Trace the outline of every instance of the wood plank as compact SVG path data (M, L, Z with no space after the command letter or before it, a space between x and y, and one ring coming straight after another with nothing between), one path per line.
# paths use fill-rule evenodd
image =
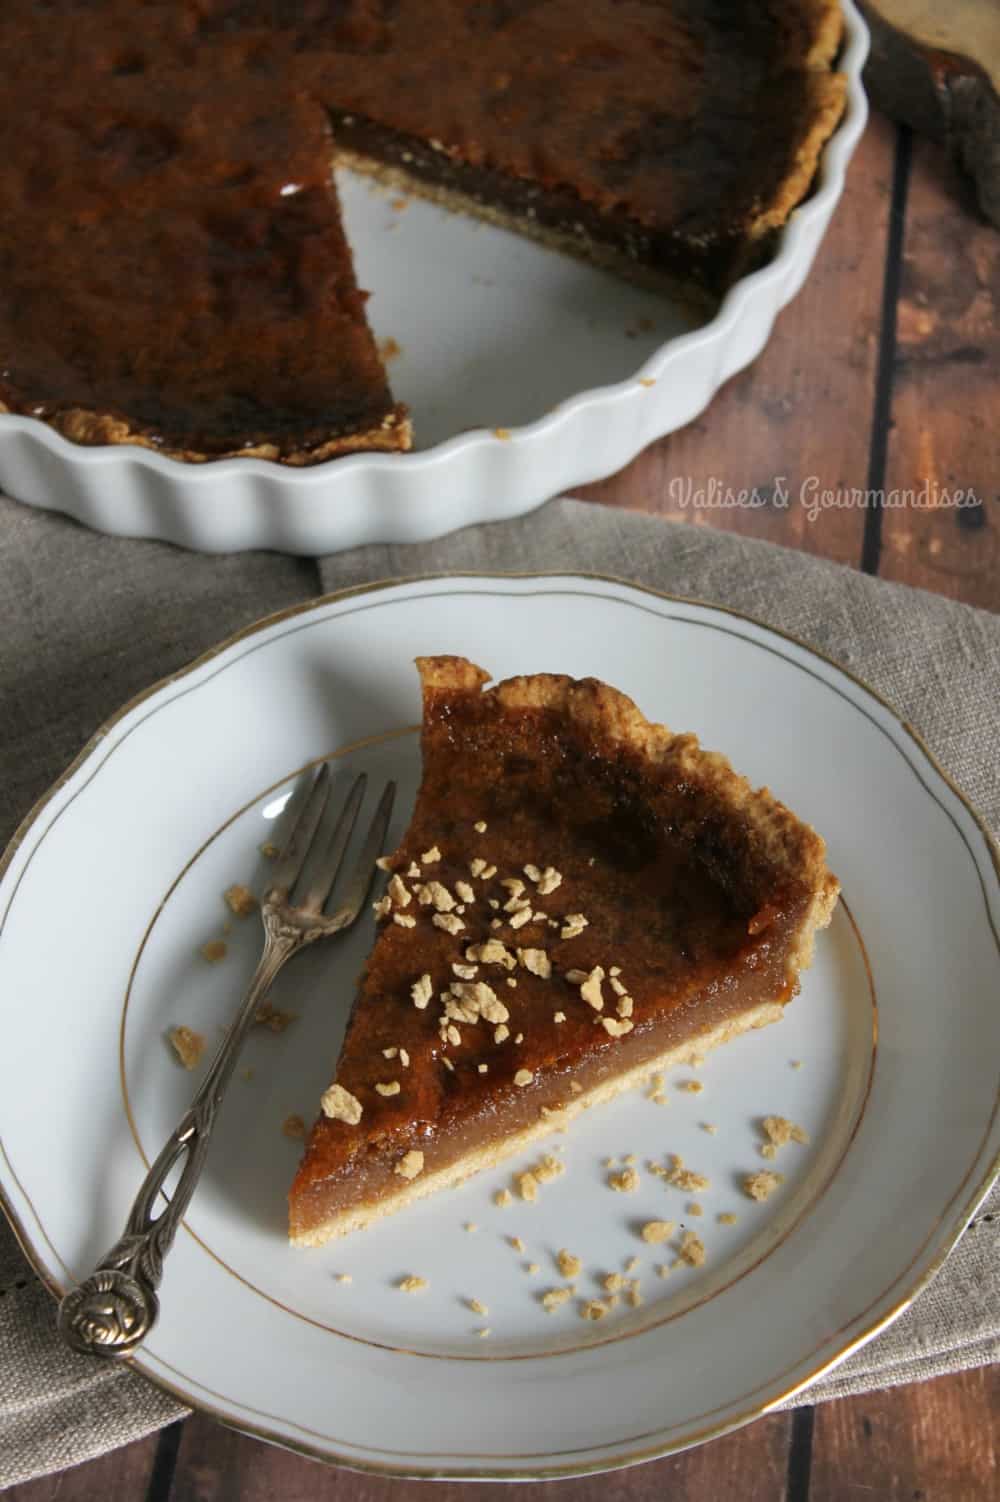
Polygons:
M155 1434L77 1467L14 1486L4 1492L5 1502L95 1502L99 1499L113 1499L117 1502L141 1502L146 1496L156 1454L159 1436Z
M718 527L805 549L811 553L856 565L861 557L862 512L828 509L811 522L801 500L804 485L815 483L825 489L866 484L896 128L874 116L852 162L844 194L805 287L779 319L769 344L757 362L727 384L699 420L654 445L618 475L578 493L609 504L659 513L674 521ZM777 476L787 477L788 507L706 509L682 503L687 484L702 490L715 481L736 491L756 487L759 494L773 495Z
M941 149L923 141L915 143L905 231L901 292L897 317L897 347L886 487L916 490L927 484L940 503L923 510L912 505L884 511L880 576L913 584L988 608L1000 609L1000 309L1000 237L967 206L959 213L953 200L961 185ZM973 490L983 503L976 509L959 509L945 503L944 491Z
M197 1416L186 1422L169 1502L322 1502L469 1502L471 1491L466 1483L386 1479L328 1467L240 1435ZM790 1416L780 1413L698 1449L662 1460L596 1477L518 1485L516 1502L659 1502L668 1496L671 1502L784 1502Z
M993 1502L1000 1497L997 1436L1000 1431L1000 1369L986 1368L901 1388L820 1405L815 1412L809 1502L851 1502L854 1498L885 1502Z

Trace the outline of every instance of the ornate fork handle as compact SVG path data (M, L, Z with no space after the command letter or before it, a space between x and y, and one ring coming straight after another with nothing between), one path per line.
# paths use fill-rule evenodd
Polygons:
M59 1305L58 1322L63 1339L75 1350L108 1358L126 1356L138 1347L153 1328L160 1310L156 1292L161 1280L164 1260L200 1177L219 1110L241 1046L261 1004L281 967L297 950L319 934L298 926L264 907L265 947L244 1002L230 1027L193 1102L150 1169L134 1201L124 1233L88 1278L66 1294ZM185 1160L178 1182L158 1216L154 1207L167 1179L180 1161Z

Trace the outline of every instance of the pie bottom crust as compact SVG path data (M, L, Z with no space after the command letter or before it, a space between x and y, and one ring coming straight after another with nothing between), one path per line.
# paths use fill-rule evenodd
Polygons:
M709 1051L748 1031L758 1029L781 1019L785 1007L781 1001L764 1001L727 1017L689 1038L673 1044L656 1058L646 1058L611 1079L606 1079L565 1102L551 1114L509 1136L479 1147L431 1173L423 1174L376 1202L356 1204L307 1230L291 1230L290 1239L292 1246L314 1247L357 1230L364 1230L386 1215L393 1214L424 1197L455 1186L466 1179L517 1154L562 1128L591 1106L605 1104L626 1091L637 1087L653 1074L674 1067L693 1064Z

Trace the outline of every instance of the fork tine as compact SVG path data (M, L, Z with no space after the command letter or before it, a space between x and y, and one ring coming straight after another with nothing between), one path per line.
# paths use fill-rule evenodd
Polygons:
M315 866L311 883L303 901L297 905L304 911L317 913L321 911L332 889L340 870L345 850L355 825L364 797L367 785L367 773L361 772L355 779L347 799L330 835L325 849Z
M392 811L396 788L395 781L389 781L386 785L366 836L364 845L344 896L335 913L334 920L338 928L348 927L354 922L367 895L376 871L375 861L382 848Z
M286 896L301 873L308 852L327 805L331 788L331 776L329 764L325 761L318 770L309 793L278 860L269 888Z

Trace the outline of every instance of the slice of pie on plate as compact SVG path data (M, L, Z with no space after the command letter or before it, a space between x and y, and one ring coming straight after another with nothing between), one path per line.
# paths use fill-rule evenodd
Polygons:
M826 866L824 841L765 789L753 790L723 757L646 720L629 698L599 681L543 674L513 678L485 691L490 675L460 657L418 658L424 696L423 777L410 827L390 861L392 875L377 908L381 926L350 1019L333 1083L326 1092L290 1194L290 1237L297 1245L312 1245L359 1228L518 1152L583 1110L745 1031L779 1019L812 955L815 933L830 921L840 887Z

